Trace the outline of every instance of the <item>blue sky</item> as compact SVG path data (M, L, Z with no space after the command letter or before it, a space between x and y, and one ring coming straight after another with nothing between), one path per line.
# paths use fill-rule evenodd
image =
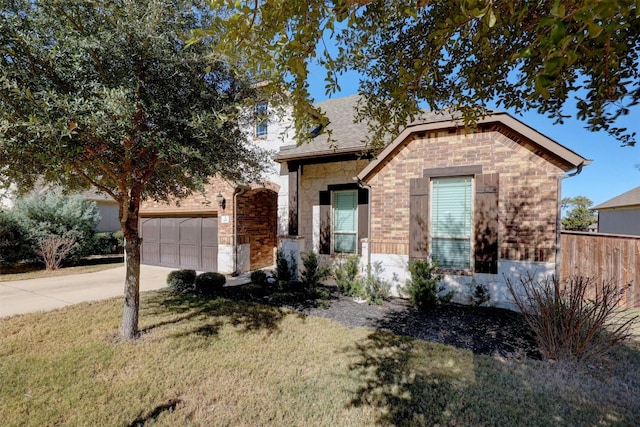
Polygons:
M566 119L563 125L554 125L553 120L534 112L528 112L520 116L511 111L506 110L520 120L543 134L593 162L578 175L564 180L562 186L562 197L586 196L596 205L614 197L640 185L640 108L635 108L620 124L637 133L639 142L633 147L621 147L619 142L605 133L593 133L585 129L584 123L575 119ZM310 74L309 89L312 97L318 102L329 98L325 93L324 70L315 67ZM356 94L358 85L358 74L349 73L342 76L339 81L342 91L330 97L334 98Z

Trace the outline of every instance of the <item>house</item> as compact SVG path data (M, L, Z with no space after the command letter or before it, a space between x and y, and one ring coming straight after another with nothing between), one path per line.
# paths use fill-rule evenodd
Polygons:
M572 171L578 172L590 161L545 136L506 113L491 113L479 122L472 132L451 114L426 113L408 126L377 156L365 152L362 140L367 131L365 124L353 124L354 110L358 98L353 96L324 102L317 105L329 116L334 148L323 133L308 144L283 146L274 159L282 164L288 179L288 236L282 236L282 248L299 253L311 251L321 254L325 262L334 262L343 255L358 254L363 266L380 262L386 278L393 281L395 293L408 277L408 262L414 259L430 259L437 262L450 288L463 292L472 279L490 288L493 304L509 306L509 298L504 277L531 272L540 275L554 274L556 268L559 236L559 206L561 181Z
M598 211L598 231L602 233L631 235L640 235L640 186L630 190L596 206L593 209Z
M279 225L278 218L287 216L283 213L279 214L279 193L286 193L288 183L281 178L279 165L274 162L264 183L240 183L230 182L219 177L212 177L204 191L195 193L189 197L167 203L148 201L143 202L140 209L139 233L142 239L141 262L145 264L205 271L215 271L225 274L238 274L274 264L278 233L283 233L285 225ZM291 125L289 120L275 120L275 115L264 114L266 118L259 121L250 132L252 142L274 153L283 144L290 144L292 140L289 133ZM269 106L262 104L257 107L262 115Z
M119 211L118 204L114 199L93 189L82 192L81 194L84 198L95 203L101 218L100 221L96 227L96 232L107 232L112 233L120 230L121 226L119 220Z

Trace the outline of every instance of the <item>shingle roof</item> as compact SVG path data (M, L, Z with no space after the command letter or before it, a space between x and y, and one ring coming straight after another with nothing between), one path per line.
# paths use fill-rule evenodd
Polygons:
M632 206L640 206L640 186L637 187L615 197L596 206L591 209L602 209L623 207Z
M357 107L361 98L358 94L346 97L327 100L315 105L324 112L330 121L326 129L332 131L331 140L326 132L314 138L310 142L299 145L283 146L273 160L284 161L317 158L324 158L344 154L362 153L366 148L365 140L370 131L367 122L354 122ZM565 163L564 168L568 170L591 163L591 161L570 150L506 113L497 111L488 111L486 116L478 121L478 123L500 122L519 132L537 144L555 155ZM393 135L394 139L377 157L378 161L385 157L387 151L392 150L394 146L410 133L428 128L432 130L464 125L459 112L453 111L441 111L435 112L424 110L422 114L413 121L398 135ZM367 172L374 166L370 163Z
M326 131L306 143L299 145L290 145L281 147L280 151L275 158L276 161L281 161L304 158L317 157L324 157L342 154L359 153L366 149L365 139L370 133L367 121L355 122L356 109L361 98L358 94L339 98L326 100L316 104L316 107L323 111L329 120L325 130L331 132L331 138ZM450 121L454 118L453 114L442 112L433 113L425 110L423 114L408 126L417 123L433 123L443 121Z

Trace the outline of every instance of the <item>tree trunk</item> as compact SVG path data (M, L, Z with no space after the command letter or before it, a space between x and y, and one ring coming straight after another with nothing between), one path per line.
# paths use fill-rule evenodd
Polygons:
M123 314L121 328L121 335L124 339L133 340L137 338L139 334L138 324L140 297L140 280L141 240L138 234L138 209L136 208L130 211L124 225L124 235L126 240L125 249L125 262L126 272L124 294L124 301Z

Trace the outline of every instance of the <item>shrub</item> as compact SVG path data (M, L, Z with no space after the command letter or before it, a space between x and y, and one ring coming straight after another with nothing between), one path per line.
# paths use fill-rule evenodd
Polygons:
M381 277L384 270L380 261L378 261L373 263L373 267L369 266L368 268L367 277L365 281L364 291L367 299L370 304L381 304L385 299L389 297L391 287L391 283Z
M319 283L323 280L331 276L331 272L329 266L320 266L318 257L315 253L311 252L309 253L301 253L304 270L301 274L301 281L307 288L312 289L316 288Z
M252 283L256 285L262 286L266 286L268 283L268 278L266 273L262 270L257 270L251 271L250 278Z
M73 248L75 244L75 239L70 237L64 237L53 235L38 237L37 239L35 253L43 259L45 265L45 269L49 271L58 270L62 261Z
M519 277L518 284L507 277L507 285L514 301L534 333L542 355L547 358L557 360L571 360L584 361L603 355L617 344L631 337L633 324L637 321L638 316L622 316L618 305L625 292L620 292L613 282L599 282L591 278L580 276L573 276L561 283L557 278L546 278L540 281L534 279L533 273Z
M27 232L21 224L10 211L0 210L0 264L9 264L33 258L35 255L31 246Z
M220 291L226 282L226 277L220 273L214 272L206 272L196 276L194 284L196 291L200 292L204 294L214 294Z
M80 195L68 196L59 191L52 190L43 195L34 193L29 196L16 200L13 210L15 216L27 232L34 250L40 250L38 242L43 241L53 242L52 235L67 242L71 240L75 242L71 249L63 256L63 261L70 262L75 262L85 255L89 255L94 246L93 239L95 234L94 230L100 219L100 215L94 202L88 201Z
M288 258L285 254L283 248L278 248L276 255L276 268L274 273L276 279L280 282L288 282L294 279L297 268L297 263L294 257L293 252L290 252Z
M479 307L491 300L491 295L487 286L481 283L477 283L474 278L470 283L467 284L468 290L468 294L467 298L469 305L475 307Z
M357 255L351 255L346 257L335 270L334 275L338 287L341 293L347 296L358 297L364 297L364 288L362 282L358 276L359 270L359 259Z
M436 272L437 264L431 262L427 260L417 260L409 262L409 270L411 275L411 279L407 281L406 285L402 290L408 294L412 305L421 310L425 310L433 308L440 304L449 302L456 293L453 291L442 294L446 287L441 283L442 276Z
M119 253L119 250L122 245L119 240L116 236L116 233L103 232L99 232L94 235L93 243L93 247L90 254L97 255L106 255L115 254Z
M189 291L193 289L196 277L196 273L195 270L187 269L177 270L170 272L167 278L167 284L169 288L175 292L181 293Z

